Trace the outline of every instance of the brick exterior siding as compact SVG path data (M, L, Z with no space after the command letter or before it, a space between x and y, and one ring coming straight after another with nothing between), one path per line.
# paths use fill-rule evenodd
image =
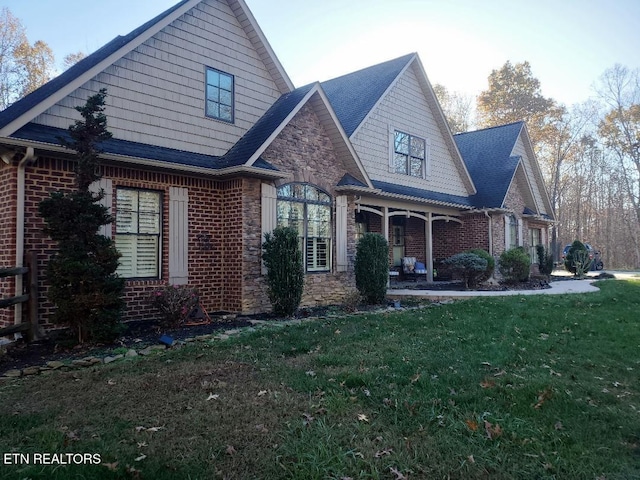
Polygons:
M15 266L16 225L15 221L16 215L17 173L17 165L8 165L0 160L0 246L0 268L9 268ZM0 298L14 297L15 293L15 282L14 277L0 278ZM14 307L0 309L0 327L13 324L14 318Z

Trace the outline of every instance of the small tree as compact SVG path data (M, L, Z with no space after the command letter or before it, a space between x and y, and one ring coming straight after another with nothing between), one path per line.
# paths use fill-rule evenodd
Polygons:
M263 250L262 258L267 270L266 278L268 289L268 294L274 314L289 316L295 313L300 304L304 286L304 269L299 237L297 230L291 227L276 227L273 232L265 234L265 240L262 246Z
M366 303L371 304L380 304L385 300L389 273L388 257L389 253L389 248L387 240L381 235L376 233L367 233L362 236L357 245L357 249L355 261L355 268L356 286Z
M525 281L529 278L531 260L529 256L522 247L516 247L502 253L499 260L499 270L507 283L515 283Z
M543 245L536 245L536 251L537 255L540 274L548 276L552 275L554 263L553 260L553 256L549 250Z
M76 108L84 118L68 128L71 141L60 140L64 146L76 152L75 191L66 193L54 192L39 204L39 210L46 223L44 231L58 244L58 250L50 260L47 269L47 277L49 284L48 298L56 305L54 322L69 325L75 332L80 343L88 341L111 341L119 334L121 325L119 316L124 305L122 297L125 282L115 273L120 255L111 239L99 234L100 227L113 221L106 207L99 204L105 192L95 193L89 191L90 184L101 177L98 172L98 143L112 136L106 129L106 118L103 112L106 90L102 89L99 93L90 97L84 106Z
M444 260L444 263L450 267L453 272L461 277L464 283L465 290L466 289L477 286L480 278L484 277L488 265L488 261L476 254L468 252L456 254Z
M590 270L592 262L590 258L589 253L586 247L582 242L575 240L568 251L565 260L565 269L569 271L579 278L583 278L586 273Z

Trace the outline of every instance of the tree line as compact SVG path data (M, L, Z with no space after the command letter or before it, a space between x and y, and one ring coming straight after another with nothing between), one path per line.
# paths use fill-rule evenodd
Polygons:
M576 239L588 242L601 249L608 268L640 268L640 72L617 64L604 72L597 82L595 96L580 104L568 107L542 95L540 81L533 76L529 62L512 64L508 60L501 68L493 70L488 77L488 88L475 97L450 91L443 85L433 85L453 134L522 120L526 122L543 174L557 222L552 229L552 250L557 261L564 246ZM0 10L0 110L44 84L56 73L55 58L51 49L43 40L29 43L22 23L5 7ZM64 56L63 69L68 68L84 58L85 54L80 51Z
M512 64L508 60L501 68L492 70L488 78L488 88L475 97L448 91L443 85L435 85L434 90L439 99L453 133L458 133L477 128L485 128L522 120L526 122L543 175L557 222L552 228L552 248L556 261L560 257L563 247L577 239L591 244L601 250L607 268L640 268L640 71L616 65L606 70L595 83L594 96L580 104L569 107L542 95L540 81L534 77L529 62Z

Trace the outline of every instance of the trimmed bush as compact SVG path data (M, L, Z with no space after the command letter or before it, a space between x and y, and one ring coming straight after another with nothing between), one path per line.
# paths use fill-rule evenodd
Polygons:
M355 268L356 286L366 303L371 304L379 304L385 301L389 271L388 257L389 253L389 248L387 240L381 235L376 233L367 233L358 241L355 263Z
M196 288L185 286L167 285L154 291L149 297L149 303L161 313L161 324L167 328L173 328L178 327L185 321L187 317L199 303L199 297Z
M479 279L485 275L488 267L488 261L485 259L474 253L464 252L452 256L444 260L445 264L450 267L454 274L459 275L463 280L465 289L476 287L479 283Z
M553 268L554 266L553 257L549 251L542 245L536 245L536 251L537 255L540 274L548 276L552 274Z
M499 270L503 277L506 283L514 283L527 281L529 277L531 260L530 257L522 247L516 247L502 253L499 260Z
M470 253L474 254L487 261L487 267L484 273L477 279L478 284L484 282L489 279L492 275L495 269L495 259L486 250L480 249L471 249L465 253Z
M590 270L592 261L589 257L589 253L586 247L582 242L575 240L572 244L565 258L565 262L564 263L565 269L572 273L579 278L583 278L586 273Z
M291 316L295 313L300 304L304 286L304 272L302 252L300 248L300 241L297 230L291 227L277 227L270 233L265 233L265 240L262 246L263 250L262 259L267 269L266 279L267 283L267 292L275 315Z

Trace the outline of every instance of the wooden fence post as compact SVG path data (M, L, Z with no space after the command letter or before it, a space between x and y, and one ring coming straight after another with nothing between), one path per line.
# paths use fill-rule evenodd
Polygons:
M38 324L38 280L37 257L36 253L32 251L26 253L26 260L29 270L29 298L28 302L29 320L30 326L27 335L29 341L37 340L40 336L40 332Z

